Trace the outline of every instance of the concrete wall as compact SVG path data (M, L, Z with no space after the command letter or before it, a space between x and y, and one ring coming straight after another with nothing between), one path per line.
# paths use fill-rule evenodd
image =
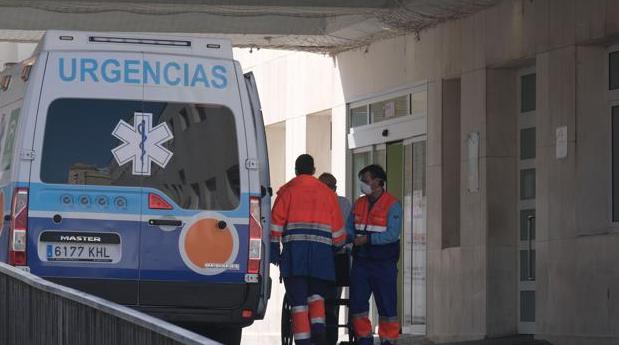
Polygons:
M269 160L270 178L271 185L274 191L277 191L282 185L286 183L286 133L285 122L272 124L266 127L266 132Z
M331 110L308 115L307 120L307 127L306 146L307 152L313 156L315 163L317 177L324 172L331 172L331 135Z
M517 115L517 75L513 69L488 69L486 75L486 155L485 159L486 185L486 206L485 215L487 224L486 235L486 255L487 259L486 274L486 334L491 337L515 334L518 314L517 285L518 276L517 265L517 249L516 240L518 236L517 219L517 201L519 196L517 189L517 162L518 158L517 137L518 130Z

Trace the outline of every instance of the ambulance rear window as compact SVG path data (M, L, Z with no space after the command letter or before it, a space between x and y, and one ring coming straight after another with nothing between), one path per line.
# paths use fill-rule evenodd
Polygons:
M59 99L50 104L46 122L40 174L42 182L57 184L126 186L154 188L167 195L181 207L187 209L226 210L235 209L239 203L240 187L238 147L234 114L230 109L222 105L90 99Z

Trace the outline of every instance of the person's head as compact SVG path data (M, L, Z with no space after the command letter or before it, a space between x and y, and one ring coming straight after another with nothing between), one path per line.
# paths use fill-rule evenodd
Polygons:
M332 174L328 173L324 173L319 176L319 180L329 187L329 188L335 192L337 188L337 181L336 179Z
M314 160L312 156L308 154L302 154L298 156L295 162L295 171L296 175L312 175L315 173Z
M372 164L361 169L358 174L362 191L365 195L370 195L376 192L383 190L387 177L385 171L381 166L376 164Z

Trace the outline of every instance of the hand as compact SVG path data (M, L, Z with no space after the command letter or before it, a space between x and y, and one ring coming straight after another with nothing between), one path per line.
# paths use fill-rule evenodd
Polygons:
M368 237L365 235L361 236L359 236L355 238L353 242L355 246L363 246L367 244L368 242Z
M271 264L274 264L275 266L279 266L281 253L280 255L280 247L279 243L276 243L272 242L271 245L270 252L270 256L269 260Z

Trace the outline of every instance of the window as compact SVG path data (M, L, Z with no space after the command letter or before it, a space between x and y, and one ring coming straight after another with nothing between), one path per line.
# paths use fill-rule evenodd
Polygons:
M520 322L535 322L535 291L520 291Z
M407 93L403 95L373 102L369 100L366 104L355 106L350 108L350 127L353 128L384 121L400 117L412 115L417 116L425 116L427 111L427 91L424 86L423 88L417 88L411 93Z
M533 241L535 238L535 219L534 221L535 213L535 209L521 209L520 212L520 241L529 241L529 231L531 232L530 236Z
M351 108L350 113L351 111L351 128L367 125L369 123L368 118L368 113L367 106L360 106L362 107Z
M619 89L619 51L614 51L609 54L609 90L614 90Z
M16 137L16 133L20 112L20 108L16 108L8 113L0 115L0 185L6 185L10 179L10 174L11 164L13 160L13 150Z
M525 128L520 130L520 160L533 159L536 157L536 130L535 126L530 128Z
M65 184L127 186L154 188L166 194L182 208L227 210L236 208L239 202L240 186L239 157L234 114L227 108L220 105L208 105L118 100L72 99L58 99L51 104L48 111L41 165L41 180L46 183ZM133 117L136 112L152 114L153 128L161 123L187 122L189 113L201 114L206 120L175 131L173 139L162 144L174 154L164 169L151 162L151 174L147 176L133 175L131 162L119 167L111 151L123 143L111 134L121 119L133 126Z
M359 183L358 175L357 175L359 171L371 163L371 151L361 152L353 153L352 158L352 175L353 189L352 193L353 197L353 200L357 200L355 199L362 194Z
M612 193L613 207L612 214L613 222L619 222L619 106L613 106L612 109Z
M410 114L410 95L408 94L403 96L398 97L370 104L370 111L372 123L378 122L391 119L396 117L405 116Z
M536 195L536 176L535 169L521 169L520 172L520 200L528 200L535 199Z
M533 111L536 109L536 74L532 73L521 76L521 113Z
M2 155L2 161L0 167L1 171L6 171L10 170L11 166L13 151L16 135L17 128L19 117L20 110L19 108L12 111L6 120L7 126L5 133L6 139L3 146Z

